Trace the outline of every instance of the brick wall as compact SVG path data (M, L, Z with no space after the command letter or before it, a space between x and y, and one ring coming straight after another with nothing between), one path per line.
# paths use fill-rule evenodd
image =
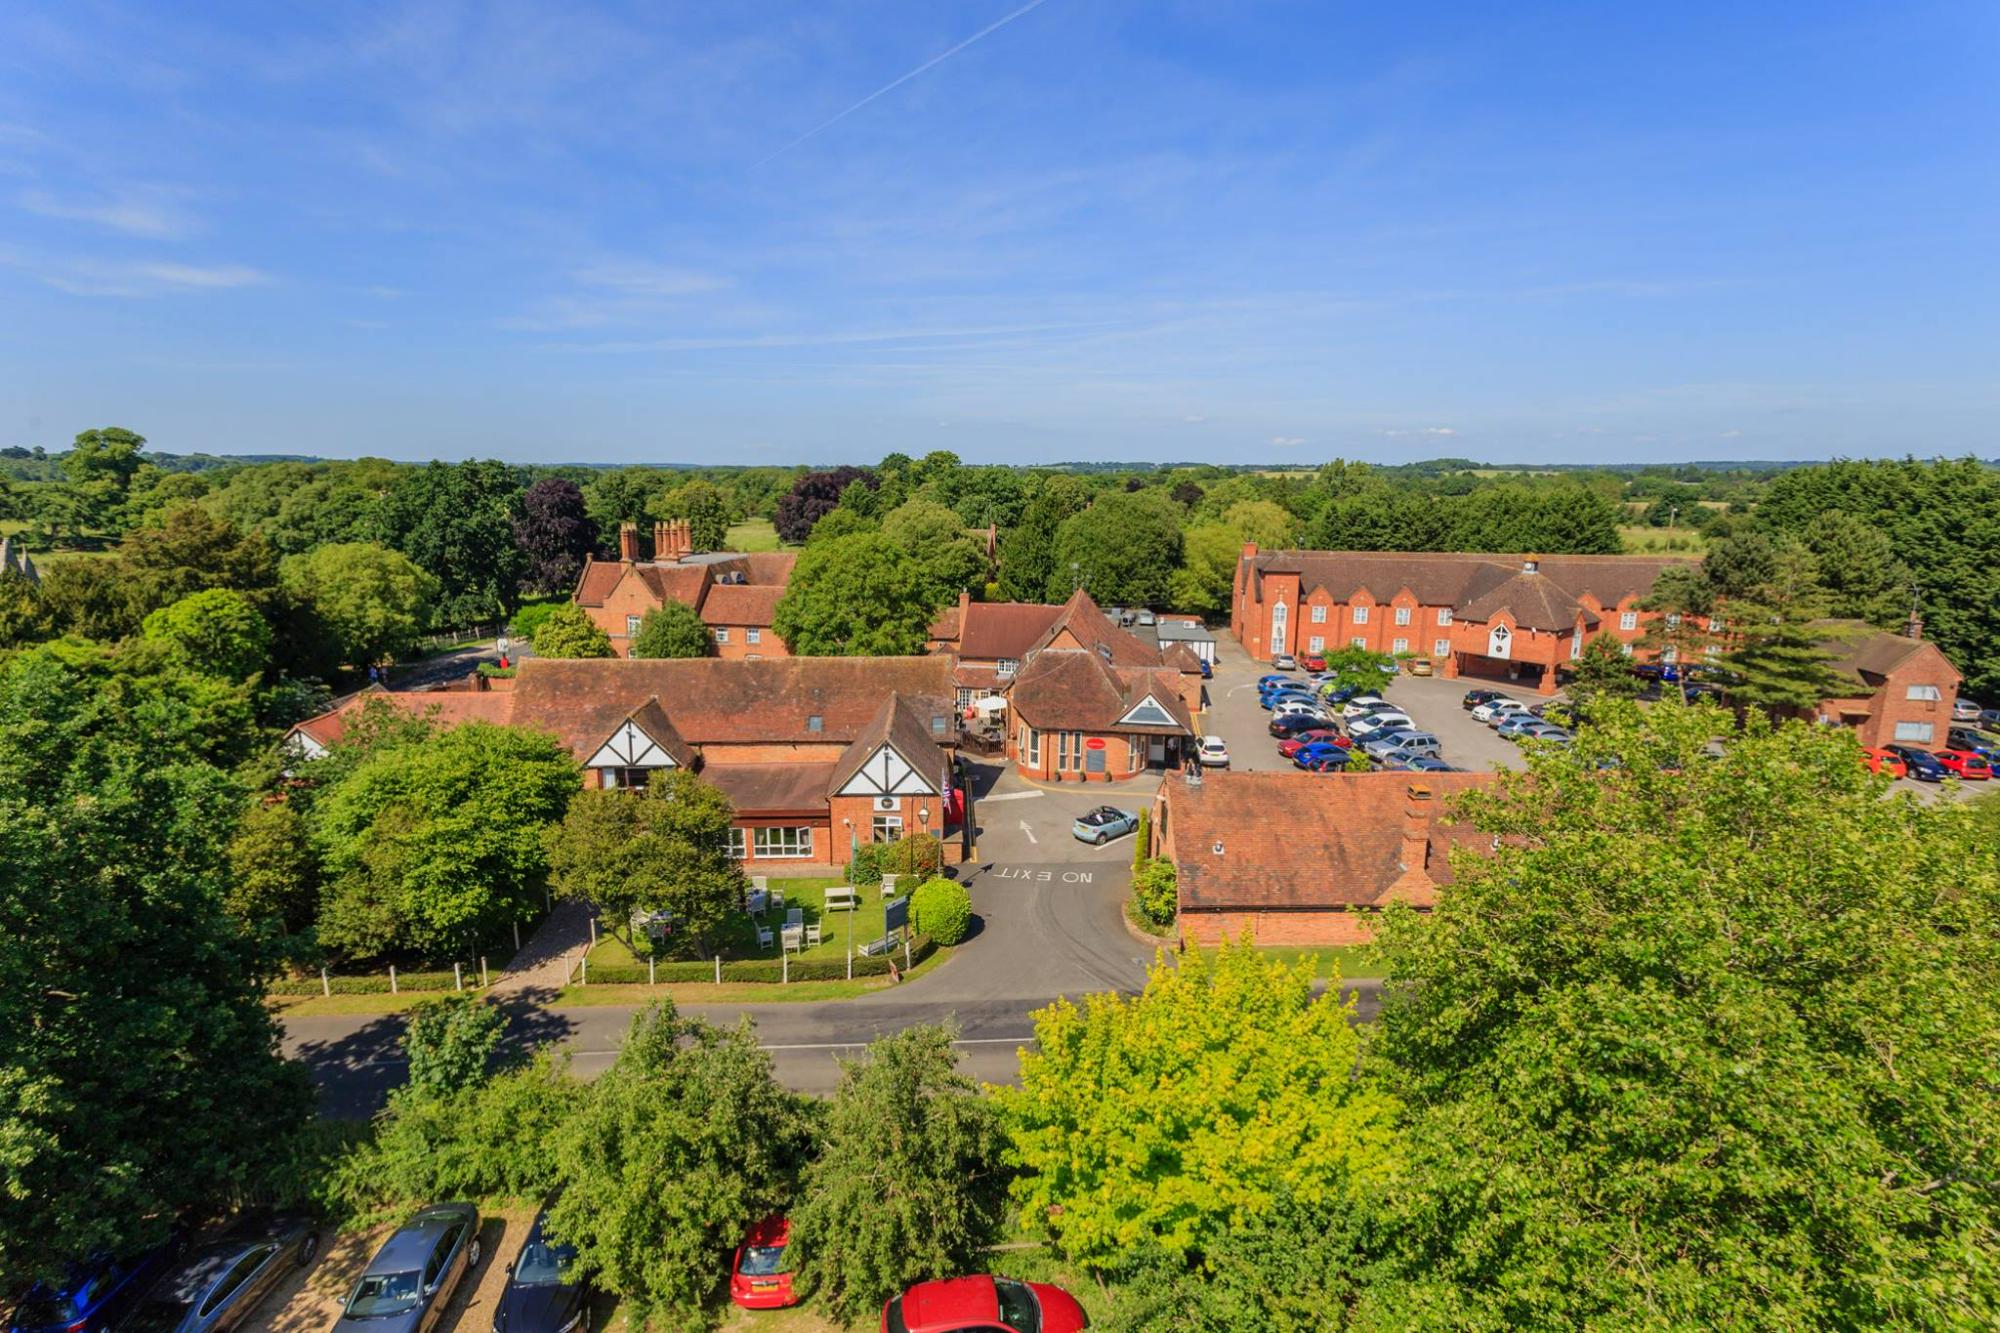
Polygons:
M1126 736L1115 734L1080 733L1086 752L1092 739L1103 742L1106 770L1101 774L1085 774L1073 751L1069 768L1058 768L1063 752L1056 732L1040 732L1040 761L1031 765L1023 740L1025 724L1016 719L1008 735L1008 755L1023 776L1051 782L1097 783L1130 779L1146 771L1148 749L1145 738L1138 738L1135 756Z
M1369 943L1374 936L1375 913L1362 911L1324 910L1301 910L1278 912L1182 912L1177 922L1181 943L1213 947L1226 940L1238 940L1247 929L1258 945L1271 946L1327 947Z
M660 605L659 600L641 579L628 572L607 596L602 606L585 608L592 621L610 637L613 649L619 656L630 657L630 640L627 630L628 616L642 616Z
M756 657L769 658L785 658L791 656L783 640L769 626L710 625L711 639L718 629L727 633L727 642L712 642L711 650L715 657L732 660ZM753 629L758 632L760 642L751 643L748 638Z

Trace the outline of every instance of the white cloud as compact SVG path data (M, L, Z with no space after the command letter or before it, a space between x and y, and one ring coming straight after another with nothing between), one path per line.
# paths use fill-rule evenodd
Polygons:
M584 285L620 291L638 296L679 297L719 290L728 286L728 280L714 274L643 262L616 261L575 270L571 276Z
M1721 433L1721 438L1728 439L1733 439L1741 437L1744 433L1739 429L1731 429Z
M1446 426L1434 426L1432 427L1403 429L1393 428L1381 430L1382 435L1396 438L1409 437L1455 437L1459 432L1454 428Z
M1270 443L1273 447L1287 449L1300 447L1308 443L1304 437L1280 436L1271 437Z
M17 205L30 213L57 220L83 222L128 235L157 239L173 239L188 236L200 228L197 220L174 202L175 191L154 187L128 187L94 199L63 199L40 189L29 189L17 196Z
M167 262L112 265L84 262L36 272L38 277L49 286L75 295L137 298L191 290L225 290L265 284L271 278L260 270L240 265L201 266Z

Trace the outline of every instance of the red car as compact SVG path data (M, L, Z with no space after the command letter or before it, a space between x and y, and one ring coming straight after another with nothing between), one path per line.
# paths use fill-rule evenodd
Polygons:
M884 1304L881 1333L991 1333L1003 1329L1024 1333L1075 1333L1088 1327L1088 1319L1078 1301L1058 1287L982 1275L919 1283Z
M1292 759L1300 748L1316 742L1332 744L1344 748L1350 747L1352 742L1347 736L1329 729L1317 729L1298 733L1280 743L1278 753L1288 759Z
M734 1254L729 1285L731 1301L746 1309L774 1309L788 1307L796 1303L799 1297L793 1291L792 1266L788 1261L789 1219L774 1215L754 1224Z
M1901 779L1907 776L1907 766L1902 759L1890 751L1879 748L1865 748L1863 752L1864 762L1869 771L1873 773L1885 773L1895 779Z
M1987 780L1992 777L1991 768L1984 758L1970 750L1946 749L1934 752L1934 758L1950 772L1967 781Z
M1326 664L1324 656L1320 654L1310 653L1298 658L1300 668L1309 672L1319 672L1326 670Z

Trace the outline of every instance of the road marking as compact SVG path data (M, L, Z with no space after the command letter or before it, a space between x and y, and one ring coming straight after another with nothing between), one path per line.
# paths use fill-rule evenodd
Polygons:
M1038 841L1032 828L1026 820L1019 821L1019 828L1028 838L1031 844L1038 845Z
M992 795L977 799L977 804L983 805L997 802L1039 798L1047 794L1039 790L1026 791Z
M1049 870L1038 870L1016 867L996 867L993 874L995 879L1008 879L1029 880L1037 882L1053 882L1056 872ZM1094 883L1093 872L1073 870L1061 872L1062 883Z

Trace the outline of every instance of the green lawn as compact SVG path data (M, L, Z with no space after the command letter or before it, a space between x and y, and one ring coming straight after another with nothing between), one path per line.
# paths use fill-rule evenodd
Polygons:
M825 888L845 882L838 878L771 878L769 888L786 896L786 908L800 907L805 925L820 924L823 933L821 943L793 955L795 959L844 959L850 942L856 947L881 937L885 931L883 901L879 888L861 887L859 909L826 911L823 906ZM774 935L772 947L758 945L755 922L741 910L733 913L715 945L724 959L777 959L779 952L777 944L786 913L776 910L765 913L765 923ZM605 932L588 956L592 966L644 966L623 943Z
M727 531L725 545L727 549L740 552L774 551L780 549L782 544L771 521L763 518L754 518L732 526Z
M1705 551L1705 539L1698 530L1684 526L1671 530L1643 525L1622 525L1619 529L1623 551L1628 554L1700 554Z
M1366 951L1360 946L1333 946L1314 949L1291 947L1264 947L1260 952L1292 962L1308 959L1313 964L1315 978L1330 978L1337 967L1343 979L1379 979L1382 975L1381 967L1365 958Z

